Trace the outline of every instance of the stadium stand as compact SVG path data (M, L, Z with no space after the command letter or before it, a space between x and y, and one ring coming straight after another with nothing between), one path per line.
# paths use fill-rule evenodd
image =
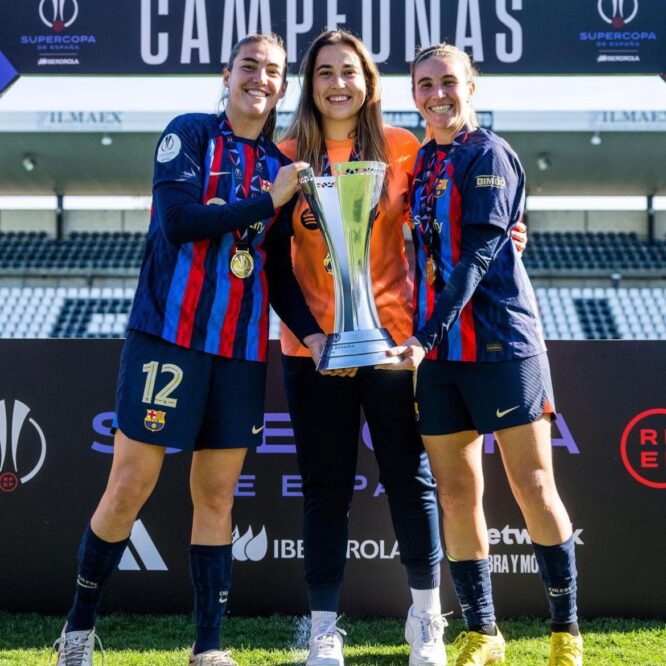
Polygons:
M123 337L134 292L133 288L43 287L0 287L0 337L27 338L67 338L71 337L88 338L116 338Z
M622 288L536 287L536 294L542 316L545 338L550 339L666 339L666 289L658 287Z
M57 239L50 236L46 232L27 231L23 232L0 233L0 271L38 273L46 271L69 274L73 272L90 271L112 272L122 270L137 272L142 258L144 243L144 234L127 232L73 232L63 239Z
M650 243L633 232L585 232L535 231L530 237L530 242L524 256L525 266L532 275L537 275L542 272L556 271L597 272L607 274L609 270L629 270L647 272L663 272L666 265L666 240L656 240Z
M71 230L61 239L49 230L0 231L0 337L29 338L120 338L124 334L145 243L145 233L134 230L105 230ZM548 231L541 226L532 232L523 261L535 285L546 339L666 339L666 239L653 240L633 231ZM279 335L279 322L274 315L271 319L271 338Z

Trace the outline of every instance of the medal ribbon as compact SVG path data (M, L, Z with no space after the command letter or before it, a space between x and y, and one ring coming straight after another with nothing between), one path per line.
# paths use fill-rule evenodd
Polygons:
M322 162L322 166L321 177L328 177L332 176L332 171L327 152L325 150ZM356 161L360 161L361 158L360 153L360 149L356 141L355 141L352 147L352 150L348 161L352 162Z
M448 152L439 149L434 139L423 148L425 155L421 171L414 179L414 191L420 190L418 203L416 207L418 212L413 217L414 225L420 227L423 245L429 259L432 255L432 248L435 223L434 215L435 203L435 184L441 175L446 175L447 167L456 149L468 139L469 128L465 126L455 137Z
M236 186L234 192L235 200L249 198L262 192L261 184L262 176L268 174L266 161L267 149L267 139L262 131L255 145L255 158L254 167L250 183L249 192L246 191L243 178L236 178L235 170L240 166L240 155L233 134L232 126L227 118L223 113L220 120L220 130L223 138L225 151L229 158L233 167L233 175ZM236 247L239 252L247 252L257 233L255 229L246 228L242 233L238 230L234 231Z

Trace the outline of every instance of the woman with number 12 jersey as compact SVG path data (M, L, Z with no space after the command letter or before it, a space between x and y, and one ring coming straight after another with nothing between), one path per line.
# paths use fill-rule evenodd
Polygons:
M96 637L94 623L102 592L126 548L137 514L155 487L167 447L192 451L190 486L194 510L189 558L194 594L195 640L189 660L190 666L235 666L230 653L221 649L220 628L231 584L231 514L233 495L247 450L262 443L269 299L317 360L324 338L304 301L289 267L290 221L301 163L290 164L271 141L276 105L286 89L286 53L279 37L272 35L248 35L235 46L224 74L226 109L220 115L186 114L173 120L162 135L155 156L152 212L144 259L121 358L117 395L114 457L108 485L84 535L79 550L75 599L59 641L57 666L91 666Z

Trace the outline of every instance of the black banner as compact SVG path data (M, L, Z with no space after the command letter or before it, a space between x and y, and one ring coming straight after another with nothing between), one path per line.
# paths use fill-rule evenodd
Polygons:
M109 3L92 0L23 0L0 5L0 49L20 74L216 74L227 61L233 43L249 32L274 30L285 38L292 71L315 36L328 27L346 27L362 37L384 74L406 74L416 47L447 40L469 51L484 74L572 74L663 73L666 69L666 4L661 0L410 0L182 0L115 0Z
M559 489L573 520L577 545L581 615L587 617L611 615L641 617L666 616L666 597L663 593L663 555L666 549L666 412L664 382L666 375L666 345L662 342L551 342L550 356L560 417L554 429L554 458ZM0 586L3 610L64 613L72 600L79 538L104 488L111 463L114 394L120 341L37 341L3 340L0 344L0 506L3 545L0 549ZM282 391L278 345L272 342L264 444L249 456L238 487L234 517L234 581L229 610L235 614L305 613L301 530L302 501L291 428ZM186 612L192 607L187 557L192 505L188 493L189 454L169 452L158 486L140 515L104 605L104 611ZM403 616L411 601L368 434L363 428L342 604L345 613L368 616ZM524 522L510 494L493 438L485 441L486 506L497 611L500 616L546 615L547 608ZM443 571L443 608L460 612L447 573Z

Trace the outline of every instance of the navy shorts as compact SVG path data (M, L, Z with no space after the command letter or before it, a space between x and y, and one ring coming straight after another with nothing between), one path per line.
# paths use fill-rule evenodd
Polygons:
M422 435L440 435L472 430L484 434L537 421L544 413L555 416L555 404L547 354L543 353L532 357L500 362L465 362L424 360L419 367L416 380L415 393L416 410L419 430Z
M177 346L154 336L135 331L129 331L122 353L116 395L116 426L130 438L141 442L185 450L249 448L260 446L263 439L266 363L226 358Z

